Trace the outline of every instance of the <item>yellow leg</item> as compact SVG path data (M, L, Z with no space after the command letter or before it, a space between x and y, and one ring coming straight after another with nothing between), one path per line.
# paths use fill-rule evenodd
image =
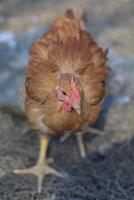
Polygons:
M83 131L76 133L76 138L78 147L80 154L81 157L84 158L86 157L86 152L84 143L83 138L83 134L89 132L87 133L91 133L102 136L104 133L104 132L91 127L89 127L89 128L84 131ZM62 143L66 141L72 134L66 133L68 134L64 134L60 139L61 144Z
M42 189L43 177L46 175L51 174L62 177L64 176L51 167L48 166L48 162L51 160L47 161L46 158L47 151L49 140L49 138L44 136L40 136L40 147L39 158L36 165L30 168L26 169L20 169L14 170L14 173L19 174L32 174L36 176L37 176L38 182L38 192L40 193Z
M80 154L81 157L84 158L86 157L86 152L83 140L83 132L78 132L74 135L76 135L76 138L78 147ZM60 142L62 143L66 141L72 134L65 134L60 138Z
M76 135L77 143L80 154L81 157L84 158L86 157L86 152L83 140L83 135L80 131L80 134L79 131Z

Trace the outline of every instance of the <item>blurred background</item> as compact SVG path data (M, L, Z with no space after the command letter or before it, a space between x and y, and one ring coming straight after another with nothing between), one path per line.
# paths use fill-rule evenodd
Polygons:
M100 137L87 137L86 143L89 156L94 159L90 159L86 162L80 160L74 143L74 139L70 139L65 145L59 144L57 140L53 142L50 153L55 159L58 166L73 176L73 179L66 183L54 177L46 178L44 192L41 197L34 195L37 180L29 178L19 178L11 174L12 169L25 166L34 163L37 157L37 151L38 147L36 135L31 129L30 126L24 116L23 102L24 77L29 57L29 48L36 39L49 29L50 25L56 17L64 15L65 11L69 6L69 0L1 0L0 3L0 199L41 199L54 199L58 200L62 199L77 200L95 199L118 200L128 199L132 200L134 196L134 164L133 148L134 144L133 140L134 132L134 0L89 0L86 7L87 11L87 28L99 44L101 46L105 48L109 48L109 65L112 69L112 73L109 81L110 93L104 105L104 109L100 118L100 123L105 116L105 123L104 130L106 134ZM85 167L85 172L80 171ZM76 189L72 184L77 185ZM90 178L89 170L92 175ZM64 149L64 155L61 154ZM67 166L71 165L72 169ZM67 158L64 158L65 153ZM111 167L109 172L109 166Z

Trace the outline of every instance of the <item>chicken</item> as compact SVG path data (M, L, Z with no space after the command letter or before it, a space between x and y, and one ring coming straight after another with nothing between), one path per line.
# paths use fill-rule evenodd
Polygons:
M49 166L50 159L47 160L47 150L50 138L60 133L74 134L76 133L81 156L85 157L85 152L82 140L82 134L87 130L89 125L93 124L97 119L101 110L102 104L107 93L107 89L105 82L110 72L110 69L107 65L107 51L101 49L97 44L92 37L86 30L82 22L83 16L76 18L72 10L68 10L66 16L56 19L49 32L46 33L41 37L35 41L30 50L30 59L26 74L26 79L25 83L26 93L25 102L26 114L34 129L39 133L40 139L40 152L38 162L34 167L27 169L15 170L14 172L18 174L33 174L37 176L38 180L38 192L41 191L43 179L44 175L53 174L61 177L64 175Z

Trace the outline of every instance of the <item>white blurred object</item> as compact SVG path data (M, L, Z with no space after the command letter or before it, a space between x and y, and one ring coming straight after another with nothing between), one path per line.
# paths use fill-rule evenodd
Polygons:
M1 31L0 34L0 43L4 43L9 44L7 45L11 48L15 48L16 46L16 38L14 32L7 30L3 31Z

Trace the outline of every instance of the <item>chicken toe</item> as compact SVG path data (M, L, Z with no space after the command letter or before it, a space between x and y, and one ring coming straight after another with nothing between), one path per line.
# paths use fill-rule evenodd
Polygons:
M45 136L41 136L40 139L40 148L39 157L38 161L36 165L30 168L26 169L17 169L13 171L16 174L31 174L36 176L38 180L38 192L40 193L42 189L42 185L44 176L50 174L57 175L55 176L63 177L63 175L51 167L47 165L53 162L53 160L51 159L46 159L46 155L49 141L49 138Z
M44 163L40 164L42 163L37 163L36 165L30 168L26 169L20 169L14 170L14 173L17 174L31 174L36 176L38 181L38 184L37 189L38 193L40 193L42 189L43 179L45 175L51 174L61 177L63 177L62 174L57 171L53 168Z

